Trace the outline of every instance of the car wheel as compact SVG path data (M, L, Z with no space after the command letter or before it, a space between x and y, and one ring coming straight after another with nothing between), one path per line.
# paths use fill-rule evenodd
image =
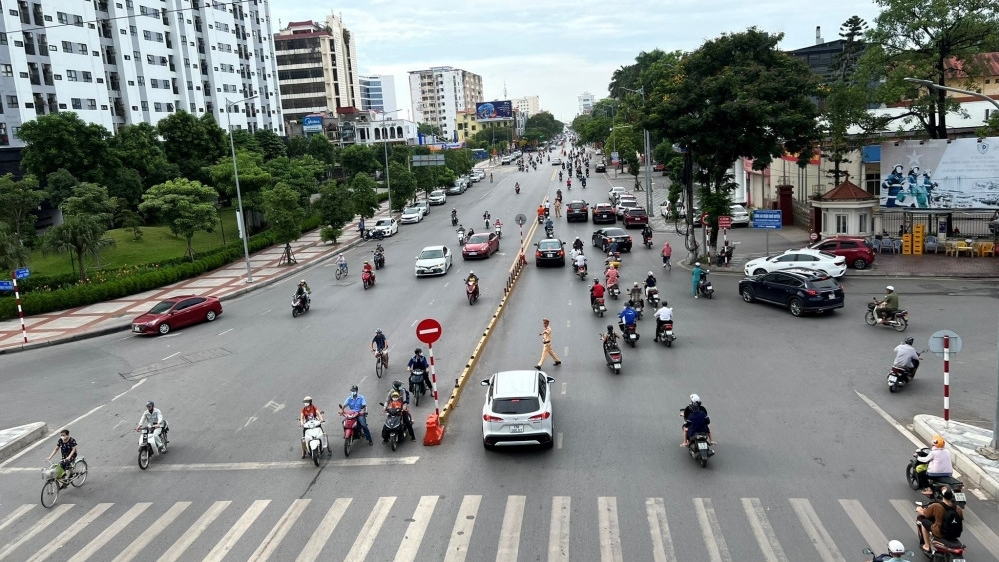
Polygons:
M560 267L564 267L566 264L565 259L564 261L564 257L559 263L559 265Z
M761 275L767 273L766 270L765 270L761 268L756 268L758 269L754 270L753 275Z
M164 335L170 332L171 328L169 324L164 322L160 324L158 328L158 332L159 334Z
M536 267L541 267L541 262L540 260L536 260Z
M802 316L803 312L803 304L801 300L797 298L793 298L789 301L788 306L789 310L792 316L798 317Z
M859 259L854 260L853 265L855 269L860 270L866 269L867 265L867 261L861 258L857 258Z
M211 310L210 309L207 313L205 318L207 322L211 322L215 320L216 319L216 315L215 311Z
M755 296L753 288L747 286L743 288L742 293L743 300L747 303L751 303L755 300Z
M493 446L489 444L483 439L483 446L485 450L489 450L490 451L494 449L494 446Z

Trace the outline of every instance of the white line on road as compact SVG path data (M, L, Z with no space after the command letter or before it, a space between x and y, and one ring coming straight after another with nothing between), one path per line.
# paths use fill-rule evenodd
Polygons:
M248 562L266 562L276 549L295 523L299 517L312 500L309 499L295 499L264 539L247 561Z
M415 325L421 320L417 319L412 322L411 327L415 326Z
M330 508L310 538L297 558L295 562L315 562L318 558L323 547L326 543L338 524L352 500L351 498L338 498Z
M344 562L348 562L361 561L365 560L373 545L377 536L397 497L392 497L380 497L377 501L372 511L359 532L350 550L344 559Z
M598 497L598 524L599 546L601 558L601 562L623 562L623 557L621 541L616 497Z
M858 500L840 499L839 502L857 529L861 534L868 545L876 545L887 544L888 539L880 530L874 520L867 512Z
M291 469L312 468L311 462L297 461L275 461L273 462L247 462L213 463L167 464L153 465L149 470L160 472L210 471L238 471ZM326 465L333 467L384 466L413 465L417 463L419 456L408 457L385 457L363 458L327 461ZM0 475L7 474L37 472L39 468L29 467L12 467L0 469ZM134 470L134 466L101 468L102 472L125 472Z
M74 504L64 504L56 506L42 519L33 525L15 540L7 544L0 552L0 561L4 560L22 544L31 540L31 539L50 525L58 518L74 506Z
M201 515L173 544L156 562L175 562L183 556L185 552L210 525L231 503L231 501L215 501L210 509Z
M788 562L788 559L778 541L774 530L766 516L766 512L759 498L742 498L742 504L749 520L755 536L767 562ZM885 540L879 543L870 544L885 544Z
M788 498L801 523L823 562L845 562L844 556L840 553L833 540L825 528L808 500L803 498Z
M251 505L208 554L203 560L203 562L221 562L224 558L269 504L271 500L256 500Z
M92 557L96 552L125 528L128 526L152 504L151 502L142 502L134 505L81 550L79 550L66 562L84 562Z
M449 282L446 282L443 288L445 288L445 289L449 286Z
M567 383L563 382L561 386L561 393L562 395L566 395L567 389Z
M435 300L436 299L432 299L428 304L428 306L432 306L434 304Z
M654 562L675 562L677 559L668 525L663 498L646 498L646 509L653 547Z
M517 562L519 549L521 528L526 500L526 496L508 496L497 549L495 562Z
M718 520L710 498L694 498L693 502L705 545L707 547L711 562L733 562L722 534Z
M466 557L477 513L482 496L478 495L464 496L456 517L446 554L443 562L464 562Z
M162 361L166 361L178 355L180 355L181 352L177 351L179 352L177 352L166 357L161 360Z
M0 522L0 531L10 525L21 516L33 508L35 504L23 504L12 512Z
M230 329L224 331L216 335L221 336L234 330L234 328L230 328Z
M432 517L434 509L440 496L422 496L411 519L393 562L414 562L428 525Z
M30 558L25 562L43 562L58 550L64 547L70 540L112 506L112 503L100 503L95 506L82 517L71 524L62 529L57 538L49 541Z
M269 309L260 314L263 315L261 316L269 314L272 310L273 309Z
M152 525L147 527L130 545L115 558L112 562L130 562L137 556L144 551L146 547L184 511L193 502L187 501L177 502Z
M563 432L558 432L556 435L556 446L557 450L562 448L563 440Z
M547 562L569 562L570 514L570 508L571 496L554 496L552 500L552 511L550 521L550 530Z
M130 339L134 336L130 335L124 337L115 339L108 343L114 343Z
M898 422L874 402L862 393L855 390L856 394L881 416L884 419L919 448L926 446L923 442L904 426Z
M566 322L566 329L571 328L571 322L572 321L568 320Z
M563 356L568 357L569 353L569 347L567 346L565 346L563 350Z

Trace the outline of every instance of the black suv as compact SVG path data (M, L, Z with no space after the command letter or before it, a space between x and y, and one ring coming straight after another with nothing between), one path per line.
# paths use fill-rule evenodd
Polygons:
M602 172L606 172L606 167L605 163L601 162L596 164L594 170L598 173Z
M589 220L588 214L589 210L586 201L575 200L569 202L566 206L565 214L567 222L579 221L586 222Z
M833 278L824 272L806 268L789 268L760 275L745 278L739 282L739 292L745 302L762 301L787 307L793 316L798 317L808 312L821 312L844 307L844 291L842 286Z

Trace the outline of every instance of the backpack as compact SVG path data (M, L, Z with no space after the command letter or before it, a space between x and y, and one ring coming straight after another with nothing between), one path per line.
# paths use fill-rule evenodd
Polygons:
M944 505L944 514L941 521L941 537L948 540L957 540L963 532L963 522L961 517L955 508Z

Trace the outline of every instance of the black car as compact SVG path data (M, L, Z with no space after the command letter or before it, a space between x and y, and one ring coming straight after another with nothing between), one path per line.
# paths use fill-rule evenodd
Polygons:
M626 252L630 252L632 248L632 238L624 229L616 227L608 227L597 230L593 234L591 240L593 246L600 248L604 253L608 252L611 242L618 242L618 251Z
M606 172L606 167L605 163L601 162L596 164L594 170L598 173L602 172Z
M599 203L594 206L592 210L592 221L594 224L601 223L616 223L616 214L613 206L608 203Z
M577 200L569 202L566 206L565 216L567 222L579 221L586 222L588 221L588 207L586 201Z
M544 239L535 244L537 248L535 256L536 258L536 266L549 265L553 265L561 267L565 267L565 258L564 243L554 237L548 239Z
M787 307L793 316L798 317L808 312L821 312L844 307L844 291L842 286L833 278L822 271L804 268L790 268L756 276L745 278L739 282L739 292L745 302L762 301Z

